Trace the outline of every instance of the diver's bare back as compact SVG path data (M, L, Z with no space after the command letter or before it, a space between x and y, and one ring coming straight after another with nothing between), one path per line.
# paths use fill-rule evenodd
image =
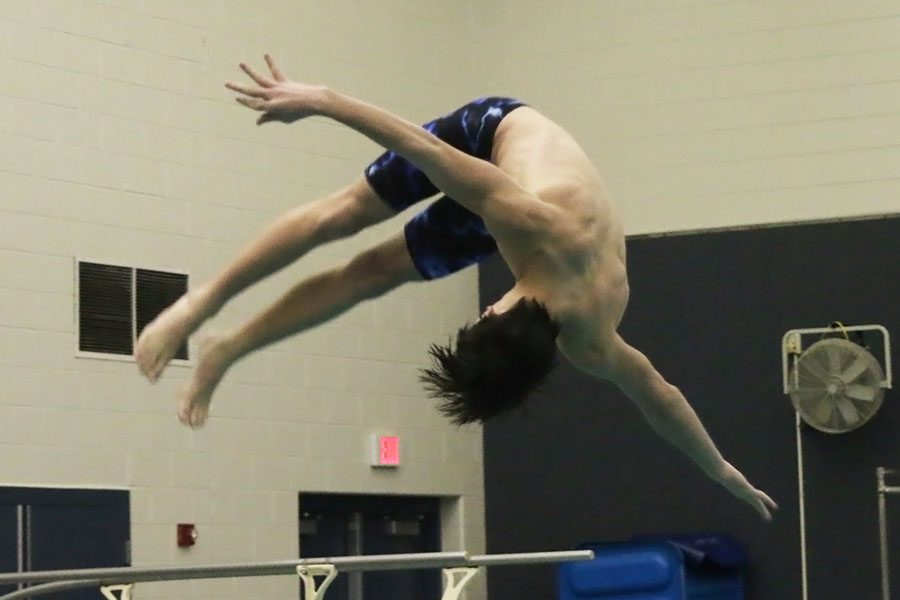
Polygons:
M541 240L540 266L535 267L544 281L545 303L562 325L560 344L564 351L583 352L582 344L602 345L612 337L623 315L628 297L628 287L625 266L625 246L622 226L595 167L575 140L562 128L531 107L522 107L511 112L500 124L495 136L492 162L541 200L563 209L548 235ZM502 232L495 232L500 250L515 275L531 270L534 252L517 247L515 241L504 240Z

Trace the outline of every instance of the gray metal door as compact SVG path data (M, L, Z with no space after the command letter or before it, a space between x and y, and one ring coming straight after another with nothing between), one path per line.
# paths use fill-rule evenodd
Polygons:
M18 563L20 554L19 549L20 542L18 533L19 529L19 506L15 504L0 504L0 572L17 572L19 568ZM0 595L6 594L16 590L18 586L12 585L0 586Z
M357 495L300 494L300 553L302 558L342 555L365 555L432 552L440 551L440 503L439 498ZM410 571L380 571L339 575L326 595L332 600L417 600L440 597L441 577L437 569Z
M0 488L0 569L5 572L112 567L128 566L130 562L128 547L130 536L130 516L128 491L25 488ZM103 598L98 589L83 589L43 596L51 600L98 600Z

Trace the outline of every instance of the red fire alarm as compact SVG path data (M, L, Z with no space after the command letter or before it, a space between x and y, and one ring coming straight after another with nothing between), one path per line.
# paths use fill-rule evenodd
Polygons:
M198 534L195 524L185 524L181 523L177 525L177 546L180 548L190 547L195 545L198 535Z

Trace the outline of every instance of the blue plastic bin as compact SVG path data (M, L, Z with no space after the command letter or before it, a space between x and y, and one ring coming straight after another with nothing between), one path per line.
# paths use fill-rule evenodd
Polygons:
M588 562L566 563L560 567L558 578L559 600L744 600L742 570L746 560L746 555L740 543L728 536L720 534L698 534L673 536L641 536L625 542L597 543L581 544L580 548L594 550L596 559Z

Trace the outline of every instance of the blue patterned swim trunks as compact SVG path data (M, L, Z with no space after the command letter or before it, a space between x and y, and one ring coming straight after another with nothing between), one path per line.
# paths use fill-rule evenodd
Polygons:
M496 251L497 246L481 218L447 196L442 196L410 220L404 227L407 248L414 263L424 279L436 279L453 273L465 267L479 262ZM490 160L495 132L502 119L513 110L526 105L518 100L500 97L490 97L476 100L445 116L427 123L423 127L442 140L460 151L486 161ZM365 176L372 189L388 204L398 212L439 192L438 188L414 165L392 151L387 151L366 168Z

